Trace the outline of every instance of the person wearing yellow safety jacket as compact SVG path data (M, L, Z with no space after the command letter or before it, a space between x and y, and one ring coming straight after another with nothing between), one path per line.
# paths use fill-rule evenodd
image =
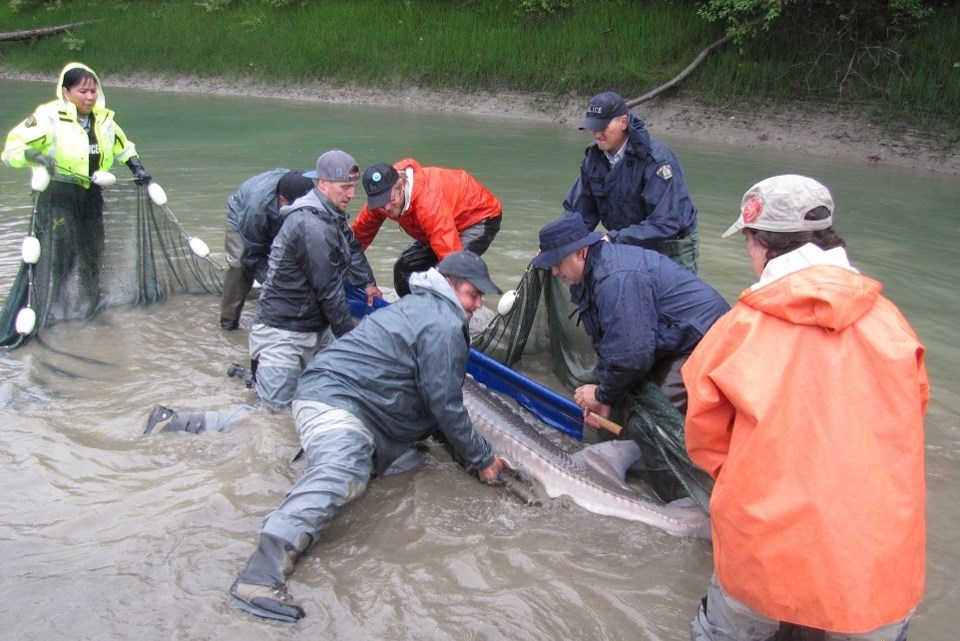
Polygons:
M89 315L97 309L100 297L99 279L104 242L102 189L92 179L97 171L108 172L115 163L126 163L139 184L146 185L152 180L139 160L135 146L115 121L113 111L106 108L100 81L94 71L82 64L71 61L60 73L55 100L39 105L32 115L21 122L9 132L0 159L14 169L41 165L51 174L50 186L39 194L36 212L43 217L49 213L50 219L37 225L37 235L42 247L41 260L54 261L51 267L58 290L62 287L63 278L76 264L83 303L87 305L85 315ZM50 301L57 300L60 291L50 291Z

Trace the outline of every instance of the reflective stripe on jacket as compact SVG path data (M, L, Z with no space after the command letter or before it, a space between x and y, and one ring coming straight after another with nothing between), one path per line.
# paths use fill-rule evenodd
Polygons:
M716 576L725 592L770 618L825 630L859 633L902 619L919 603L923 591L925 558L923 417L929 397L923 347L897 308L880 294L881 284L849 269L819 264L790 273L759 288L746 290L730 313L717 321L681 369L687 391L686 443L691 459L717 479L710 503Z
M413 185L409 205L397 221L405 232L416 240L428 244L440 260L454 251L461 250L460 232L486 219L502 215L502 205L494 195L464 170L421 166L415 159L404 159L393 165L402 174L408 167L413 169ZM370 245L387 217L364 206L352 224L354 233L364 250Z
M57 89L57 99L38 106L32 115L20 123L9 132L0 158L10 167L21 168L33 165L25 156L27 149L34 148L55 158L58 170L53 179L89 186L89 163L90 141L87 133L79 123L76 106L62 97L60 89L64 74L72 68L79 67L94 73L80 63L71 63L62 69ZM100 152L99 170L109 171L115 162L122 163L137 155L135 146L126 136L114 119L114 112L106 108L103 90L97 77L98 99L92 110L95 135Z

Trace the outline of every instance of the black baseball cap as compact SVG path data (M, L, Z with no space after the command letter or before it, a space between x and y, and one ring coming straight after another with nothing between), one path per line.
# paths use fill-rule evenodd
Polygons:
M370 210L378 209L386 205L390 199L390 192L400 177L398 171L392 166L386 163L377 163L367 168L364 172L362 178L363 187L367 195L367 205Z
M628 113L628 108L623 97L614 92L605 92L595 96L589 101L585 117L579 126L580 130L600 131L606 128L610 121L614 118Z
M291 203L309 192L314 187L314 181L306 177L302 171L289 171L282 176L278 182L278 195L283 197L289 203Z

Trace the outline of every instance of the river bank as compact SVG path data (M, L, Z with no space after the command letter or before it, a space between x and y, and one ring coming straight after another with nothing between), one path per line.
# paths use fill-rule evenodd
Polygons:
M908 133L894 134L849 111L827 110L818 105L815 112L800 107L759 113L736 112L667 96L638 105L633 111L644 119L652 134L666 138L683 138L755 149L791 151L868 164L899 166L960 176L960 144L945 149L940 141ZM336 86L321 82L306 84L264 84L203 77L114 76L105 74L101 79L105 86L131 87L145 90L261 97L340 104L356 104L397 107L427 111L466 113L484 117L547 121L574 127L579 123L588 97L540 95L511 92L485 93L467 93L410 87L399 90L351 86ZM51 82L49 77L0 68L0 78Z

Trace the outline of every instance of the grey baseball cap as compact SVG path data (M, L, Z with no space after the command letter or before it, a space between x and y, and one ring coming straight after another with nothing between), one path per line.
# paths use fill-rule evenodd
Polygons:
M334 182L350 182L359 181L360 177L359 165L351 155L339 149L335 149L326 152L319 156L316 165L316 171L304 173L304 177Z
M467 250L461 250L448 255L438 263L437 269L441 275L450 278L461 278L467 280L483 294L502 293L499 287L492 281L487 267L484 261L476 254Z

